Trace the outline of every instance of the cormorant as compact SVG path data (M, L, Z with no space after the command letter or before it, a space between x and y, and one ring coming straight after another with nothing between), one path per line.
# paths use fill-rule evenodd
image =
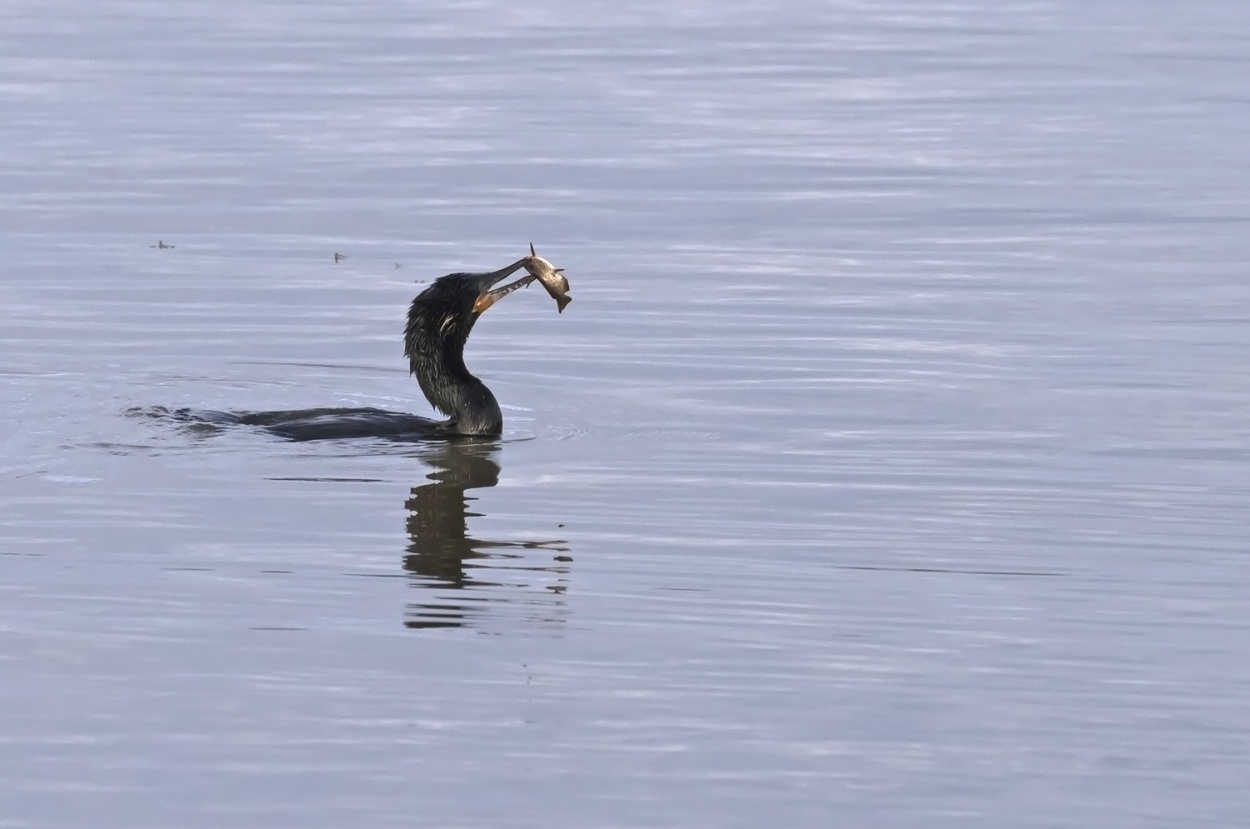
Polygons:
M410 367L430 405L448 417L445 421L373 408L328 408L255 412L227 412L186 409L170 410L159 407L149 413L185 421L221 425L237 424L259 426L276 435L298 441L345 438L378 437L403 440L432 440L499 436L502 432L502 416L497 400L485 384L466 369L462 353L468 337L479 316L506 295L539 279L557 301L560 311L568 301L567 293L551 286L555 277L567 292L567 282L551 264L534 254L531 244L531 254L498 271L486 273L454 273L440 277L416 297L409 308L405 330L405 351ZM502 287L494 286L524 267L530 273Z

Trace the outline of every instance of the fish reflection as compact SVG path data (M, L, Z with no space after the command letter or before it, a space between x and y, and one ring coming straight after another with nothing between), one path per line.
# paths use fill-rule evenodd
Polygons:
M466 491L496 486L501 468L493 458L498 444L477 442L453 442L431 446L417 456L435 467L427 477L430 482L413 487L406 503L408 513L406 523L410 540L403 563L415 585L432 592L428 599L411 604L405 624L412 628L458 627L471 624L495 602L523 606L527 617L542 622L562 622L570 559L564 540L523 541L490 541L471 537L467 519L484 515L469 510L469 502L478 500ZM538 558L527 550L555 553L553 558Z

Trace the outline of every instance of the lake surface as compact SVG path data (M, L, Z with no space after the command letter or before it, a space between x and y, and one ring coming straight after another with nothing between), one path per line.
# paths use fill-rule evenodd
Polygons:
M1250 282L1250 5L1046 2L712 4L159 2L8 4L0 34L0 412L0 827L286 827L1233 826L1245 820L1250 719ZM422 284L447 271L499 269L532 242L571 277L573 304L560 316L540 289L513 294L478 323L466 359L504 405L504 440L468 447L350 441L295 445L245 428L211 435L124 413L134 405L253 409L338 405L428 411L402 357L403 312Z

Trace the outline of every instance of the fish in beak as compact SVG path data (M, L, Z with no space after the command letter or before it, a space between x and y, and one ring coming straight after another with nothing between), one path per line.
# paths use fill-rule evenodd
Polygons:
M569 288L569 282L563 274L563 268L556 268L551 263L537 255L531 242L531 254L525 266L527 271L542 284L549 294L556 301L559 314L572 301L568 294Z

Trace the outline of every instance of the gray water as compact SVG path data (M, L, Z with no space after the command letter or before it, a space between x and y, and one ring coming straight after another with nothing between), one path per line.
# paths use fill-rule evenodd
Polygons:
M0 582L0 827L283 827L1236 826L1250 813L1249 511L1250 7L1242 3L929 2L713 4L175 2L6 4L0 36ZM247 429L207 435L124 413L134 405L253 409L356 404L427 413L401 355L402 314L415 291L442 272L501 268L532 242L571 276L573 303L562 316L539 289L512 295L478 323L466 358L504 405L503 441L457 447L354 441L294 445Z

